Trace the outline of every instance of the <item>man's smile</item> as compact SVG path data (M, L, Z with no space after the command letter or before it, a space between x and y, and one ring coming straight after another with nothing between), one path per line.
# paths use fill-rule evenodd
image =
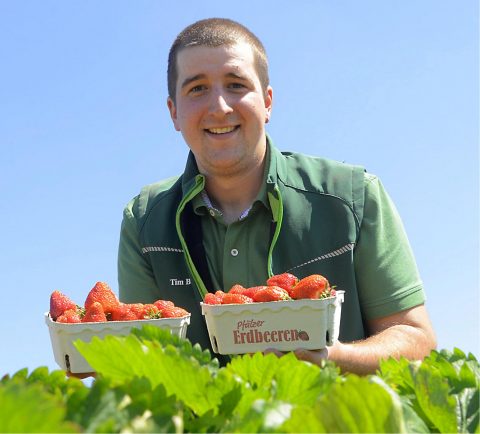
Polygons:
M204 131L207 131L209 133L219 135L229 133L239 128L238 124L237 126L220 127L214 128L209 128Z

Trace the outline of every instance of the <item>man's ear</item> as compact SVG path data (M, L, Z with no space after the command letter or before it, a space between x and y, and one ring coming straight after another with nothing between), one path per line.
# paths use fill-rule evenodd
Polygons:
M177 112L174 101L170 98L172 97L168 97L167 100L167 106L176 131L180 131L179 124L178 126Z
M270 119L272 109L273 101L273 90L271 86L268 86L265 95L265 123L268 123Z

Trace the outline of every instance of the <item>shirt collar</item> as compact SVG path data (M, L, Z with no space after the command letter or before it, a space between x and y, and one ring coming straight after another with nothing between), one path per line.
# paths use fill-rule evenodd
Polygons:
M266 163L264 171L263 181L260 189L253 203L261 203L266 209L271 210L270 204L267 193L276 182L277 178L276 167L276 151L270 138L267 134L267 146ZM182 186L184 194L192 187L198 177L205 178L199 172L193 153L190 151L188 156L185 170L183 175ZM208 211L212 216L216 214L221 215L221 211L217 209L213 206L204 189L192 199L192 203L195 213L203 215ZM245 210L240 218L241 219L246 217L253 206Z

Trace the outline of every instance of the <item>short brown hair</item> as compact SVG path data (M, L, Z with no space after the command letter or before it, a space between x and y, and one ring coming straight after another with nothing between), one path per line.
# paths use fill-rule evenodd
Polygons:
M269 84L268 67L268 61L265 48L261 42L251 31L241 24L232 20L223 18L210 18L198 21L185 28L176 38L169 52L167 76L168 86L168 92L171 99L175 102L176 82L178 77L177 64L177 58L178 54L183 48L197 46L217 47L225 45L230 46L235 44L240 41L244 41L252 47L256 70L263 90L265 93Z

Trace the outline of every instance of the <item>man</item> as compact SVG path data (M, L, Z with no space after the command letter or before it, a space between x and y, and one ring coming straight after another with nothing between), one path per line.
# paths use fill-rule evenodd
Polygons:
M193 313L186 337L206 348L211 348L199 303L208 291L227 290L236 282L248 287L263 284L270 275L289 271L300 278L312 274L321 274L345 292L339 342L321 351L296 350L297 358L317 363L326 358L335 361L342 370L362 374L374 372L381 358L405 356L412 359L424 358L435 346L435 337L424 304L425 296L409 244L394 206L377 178L358 167L292 153L280 153L266 133L265 126L271 117L273 90L269 84L267 59L263 45L248 29L233 21L222 19L206 19L193 24L180 33L170 49L168 71L168 107L175 129L180 132L191 150L184 173L179 177L147 186L127 206L124 213L119 250L119 277L120 297L123 302L150 302L160 298L171 300Z

